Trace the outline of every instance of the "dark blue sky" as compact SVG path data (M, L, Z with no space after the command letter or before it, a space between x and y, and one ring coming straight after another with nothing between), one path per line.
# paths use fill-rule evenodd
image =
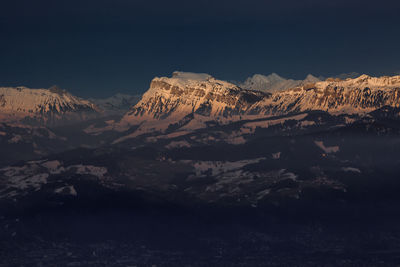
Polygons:
M274 71L285 77L302 78L309 73L316 75L331 76L351 71L376 75L400 73L400 20L398 16L400 9L400 1L382 0L378 1L324 0L237 1L233 0L195 1L172 0L168 1L150 0L71 0L67 1L43 0L14 0L0 2L0 85L25 85L31 87L47 87L56 84L77 95L101 97L120 92L135 94L145 91L154 76L168 76L175 70L209 73L218 78L229 80L242 80L255 73L268 74Z

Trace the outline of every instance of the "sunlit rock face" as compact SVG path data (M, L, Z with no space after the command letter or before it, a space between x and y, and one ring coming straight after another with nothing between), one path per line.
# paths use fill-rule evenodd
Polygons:
M135 118L152 119L165 119L169 117L183 117L190 113L200 114L205 116L216 117L229 117L246 113L256 103L269 95L261 92L248 90L244 90L231 83L215 79L209 75L205 74L199 74L175 72L171 78L162 77L153 79L151 83L150 88L143 96L140 102L127 113L124 120L128 121Z
M363 75L355 79L348 79L343 81L338 79L330 79L320 82L312 83L273 94L271 98L265 99L256 104L259 111L268 114L283 114L287 112L296 112L316 110L320 110L327 111L331 113L350 114L364 114L386 106L395 107L399 107L400 101L400 76L384 77L379 78Z
M180 119L190 114L197 114L211 118L243 119L243 116L265 116L282 115L293 112L320 110L336 113L359 113L363 114L386 106L399 107L400 76L376 78L364 75L354 79L341 80L337 79L330 79L321 82L309 83L272 94L256 91L243 89L229 82L218 80L207 74L199 74L175 72L171 78L162 77L153 79L149 88L137 105L133 106L129 112L125 115L122 121L126 123L137 123L150 120L163 120L167 119L174 120Z
M105 126L98 127L92 126L87 132L97 134L107 131L114 131L123 132L129 130L129 134L115 141L118 142L145 134L156 132L170 133L178 130L192 131L212 125L227 125L234 122L249 120L256 120L280 116L293 115L313 111L323 111L335 115L353 115L361 118L376 110L380 110L385 107L398 108L400 104L400 76L386 77L372 77L364 75L354 79L349 78L345 80L337 78L306 84L273 93L244 89L229 82L218 80L207 74L201 74L178 72L174 72L172 77L153 78L149 90L142 96L141 100L128 111L120 120L107 122Z
M15 122L22 121L26 123L53 124L61 124L65 122L74 122L88 119L97 116L99 111L95 105L88 101L77 97L65 91L55 87L48 89L32 89L24 87L2 87L0 90L0 122Z

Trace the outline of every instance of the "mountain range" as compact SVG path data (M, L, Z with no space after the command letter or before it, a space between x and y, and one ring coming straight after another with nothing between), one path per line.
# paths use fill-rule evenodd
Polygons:
M309 83L285 90L273 93L244 89L231 83L216 79L206 74L199 74L175 72L171 78L155 78L151 83L150 88L143 96L141 100L126 113L118 123L113 122L103 130L114 129L122 131L134 126L138 126L135 132L129 135L133 137L156 130L163 131L174 129L194 130L206 127L206 122L212 121L219 124L228 124L236 121L253 120L275 116L282 116L311 111L324 111L334 115L346 115L362 117L369 113L384 107L399 108L399 100L400 76L378 78L362 75L357 78L344 80L336 79L329 79L321 82Z
M233 82L241 87L245 89L255 90L267 92L276 92L288 89L322 81L329 79L340 79L338 80L354 79L362 75L358 73L354 72L340 74L329 78L321 77L323 76L316 77L311 74L307 75L304 80L286 79L275 73L269 75L255 74L242 82Z
M139 100L136 96L120 95L102 100L97 99L85 100L58 89L0 88L0 245L15 265L29 265L35 258L40 266L44 259L56 266L71 266L77 258L87 266L98 266L101 258L110 266L108 247L124 249L126 255L137 252L132 260L115 255L115 266L125 266L127 262L147 265L153 261L137 260L143 253L165 265L165 257L174 259L171 266L192 265L193 257L186 244L196 242L191 251L212 247L216 249L205 256L213 255L218 266L232 265L232 259L227 256L222 263L219 259L222 248L230 251L230 257L238 255L246 264L250 261L261 267L271 258L276 258L272 265L297 265L298 258L313 257L306 266L323 265L328 255L339 265L345 261L350 266L373 261L372 266L381 265L391 254L389 263L398 263L398 243L396 235L399 223L400 159L400 76L384 77L359 76L355 78L334 78L296 83L290 88L273 92L255 90L215 78L207 74L176 72L170 77L156 77L151 81L149 89ZM168 251L180 236L184 237L182 243L184 253L170 255ZM160 245L168 248L167 254L156 254ZM361 255L359 259L349 260L350 255ZM180 255L189 255L183 264Z
M118 96L109 100L97 101L98 106L58 89L2 88L2 115L7 115L0 128L0 143L3 149L0 176L3 180L0 198L12 199L31 194L36 195L43 190L49 193L69 191L74 196L86 193L79 181L92 178L110 190L121 190L121 184L132 190L143 188L148 193L156 191L164 195L174 187L175 196L180 195L207 202L227 201L232 204L244 195L249 197L244 203L256 206L269 197L282 197L281 193L289 197L299 197L306 188L328 188L345 192L349 186L339 177L361 177L360 173L369 177L381 175L380 170L372 167L384 160L386 165L397 164L391 153L398 147L394 137L399 133L400 76L374 78L364 74L354 79L329 79L312 83L299 84L295 87L273 93L244 89L235 84L219 80L207 74L176 72L170 77L153 78L149 89L138 102L122 115L114 114L112 119L99 106L117 106L131 101L135 102L136 97ZM72 116L79 119L76 124L48 123ZM274 191L275 183L291 183L284 191ZM31 117L41 124L28 126L24 121ZM397 175L397 168L392 168L392 173L385 173L391 177ZM359 136L358 140L354 144L354 136ZM96 116L85 117L89 113Z
M374 117L370 114L385 114L392 118L397 118L400 100L400 76L371 77L367 75L346 79L332 78L321 82L311 78L298 84L294 87L272 93L242 88L235 84L217 79L207 74L174 72L171 78L166 77L154 78L151 82L149 90L141 97L121 94L105 99L84 100L56 87L48 89L29 89L25 87L9 88L0 88L1 133L0 140L7 151L19 151L14 148L23 146L24 158L37 158L50 153L81 146L97 146L101 144L116 144L140 137L164 135L164 138L183 136L196 132L205 131L212 125L222 127L244 124L233 133L222 138L230 142L244 142L245 137L259 128L268 128L270 125L296 119L303 129L322 124L317 121L305 120L311 112L324 112L334 119L340 125L344 126ZM14 158L11 153L6 162L11 162L15 158L21 157L20 152ZM270 75L278 80L280 76ZM280 120L272 120L278 116Z
M399 76L377 78L366 75L361 75L356 78L348 78L344 80L339 78L330 78L322 81L309 74L305 80L289 80L282 78L276 74L265 76L256 74L238 85L217 79L207 74L202 74L175 72L171 78L162 77L153 79L148 90L143 96L118 94L105 99L97 99L93 98L86 100L72 95L66 91L55 87L48 89L30 89L25 87L7 88L0 88L0 109L2 122L35 122L41 125L83 121L110 115L124 115L118 125L131 125L144 122L154 121L177 121L192 113L205 118L209 117L221 121L230 121L247 116L265 116L280 115L309 110L322 110L334 113L362 114L386 106L397 107L398 98Z

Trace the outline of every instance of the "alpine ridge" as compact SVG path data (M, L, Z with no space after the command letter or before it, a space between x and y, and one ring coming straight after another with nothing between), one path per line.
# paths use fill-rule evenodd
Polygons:
M132 95L117 93L117 94L107 98L89 98L88 100L93 103L98 107L104 112L107 114L124 114L130 107L134 105L140 100L141 96L139 95Z
M143 121L158 121L166 119L171 120L179 120L191 113L210 118L227 118L236 117L250 111L254 104L270 96L270 94L257 91L243 89L231 83L217 79L207 74L199 74L179 72L174 72L172 78L160 77L162 78L154 78L151 83L150 88L143 96L137 105L133 106L122 119L122 123L126 123L131 124L135 122L139 123Z
M320 82L320 79L310 74L303 80L286 79L282 77L275 73L273 73L267 76L260 74L256 74L251 77L247 78L244 82L237 84L241 87L245 89L261 91L266 92L278 92L289 88L301 86L310 83Z
M0 87L0 122L13 122L20 121L43 124L58 124L69 121L79 121L94 117L98 114L99 110L94 104L89 101L82 99L56 87L53 87L49 89L32 89L25 87Z
M207 74L199 74L175 72L171 78L154 78L149 89L143 96L139 103L131 108L121 120L121 124L141 124L151 121L155 121L162 125L161 121L176 122L191 114L204 117L209 120L226 121L238 120L248 118L283 115L294 113L319 110L335 114L354 114L363 115L386 106L399 107L400 101L400 76L371 77L367 75L362 75L358 78L345 80L335 79L306 84L274 93L268 93L244 89L225 81L218 80Z
M322 82L312 83L297 87L273 94L271 97L264 99L255 105L258 112L271 115L284 114L291 112L300 112L305 111L320 110L335 114L352 114L363 115L386 106L395 107L399 107L400 101L400 76L386 77L371 77L367 75L363 75L354 79L339 80L341 79L328 79Z

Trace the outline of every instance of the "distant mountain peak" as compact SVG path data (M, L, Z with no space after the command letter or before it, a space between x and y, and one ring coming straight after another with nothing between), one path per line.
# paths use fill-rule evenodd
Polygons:
M81 120L99 112L98 108L93 103L75 96L57 87L52 87L48 89L32 89L22 86L17 87L0 87L0 121L13 121L26 120L39 123L56 123L68 120Z
M266 76L261 74L256 74L248 78L243 82L238 85L245 89L262 91L267 92L276 92L303 85L303 84L312 82L316 82L320 81L318 78L310 74L304 80L300 80L286 79L282 77L275 73Z
M246 80L254 84L258 82L258 83L262 82L267 83L273 83L280 82L286 80L286 79L275 73L273 73L266 76L261 74L255 74L251 77L250 77Z
M125 113L141 99L141 95L132 95L126 94L118 93L110 97L104 98L90 98L89 100L94 103L107 115L116 115L120 114L120 115Z
M265 77L269 78L267 79L273 82L275 82L284 80L286 79L276 73L272 73L269 75ZM264 75L258 74L258 77L260 77Z
M311 74L308 74L305 79L305 80L309 80L320 81L320 79Z
M350 73L345 73L334 76L334 78L338 78L343 80L350 79L354 79L361 76L362 75L356 72L348 72Z

